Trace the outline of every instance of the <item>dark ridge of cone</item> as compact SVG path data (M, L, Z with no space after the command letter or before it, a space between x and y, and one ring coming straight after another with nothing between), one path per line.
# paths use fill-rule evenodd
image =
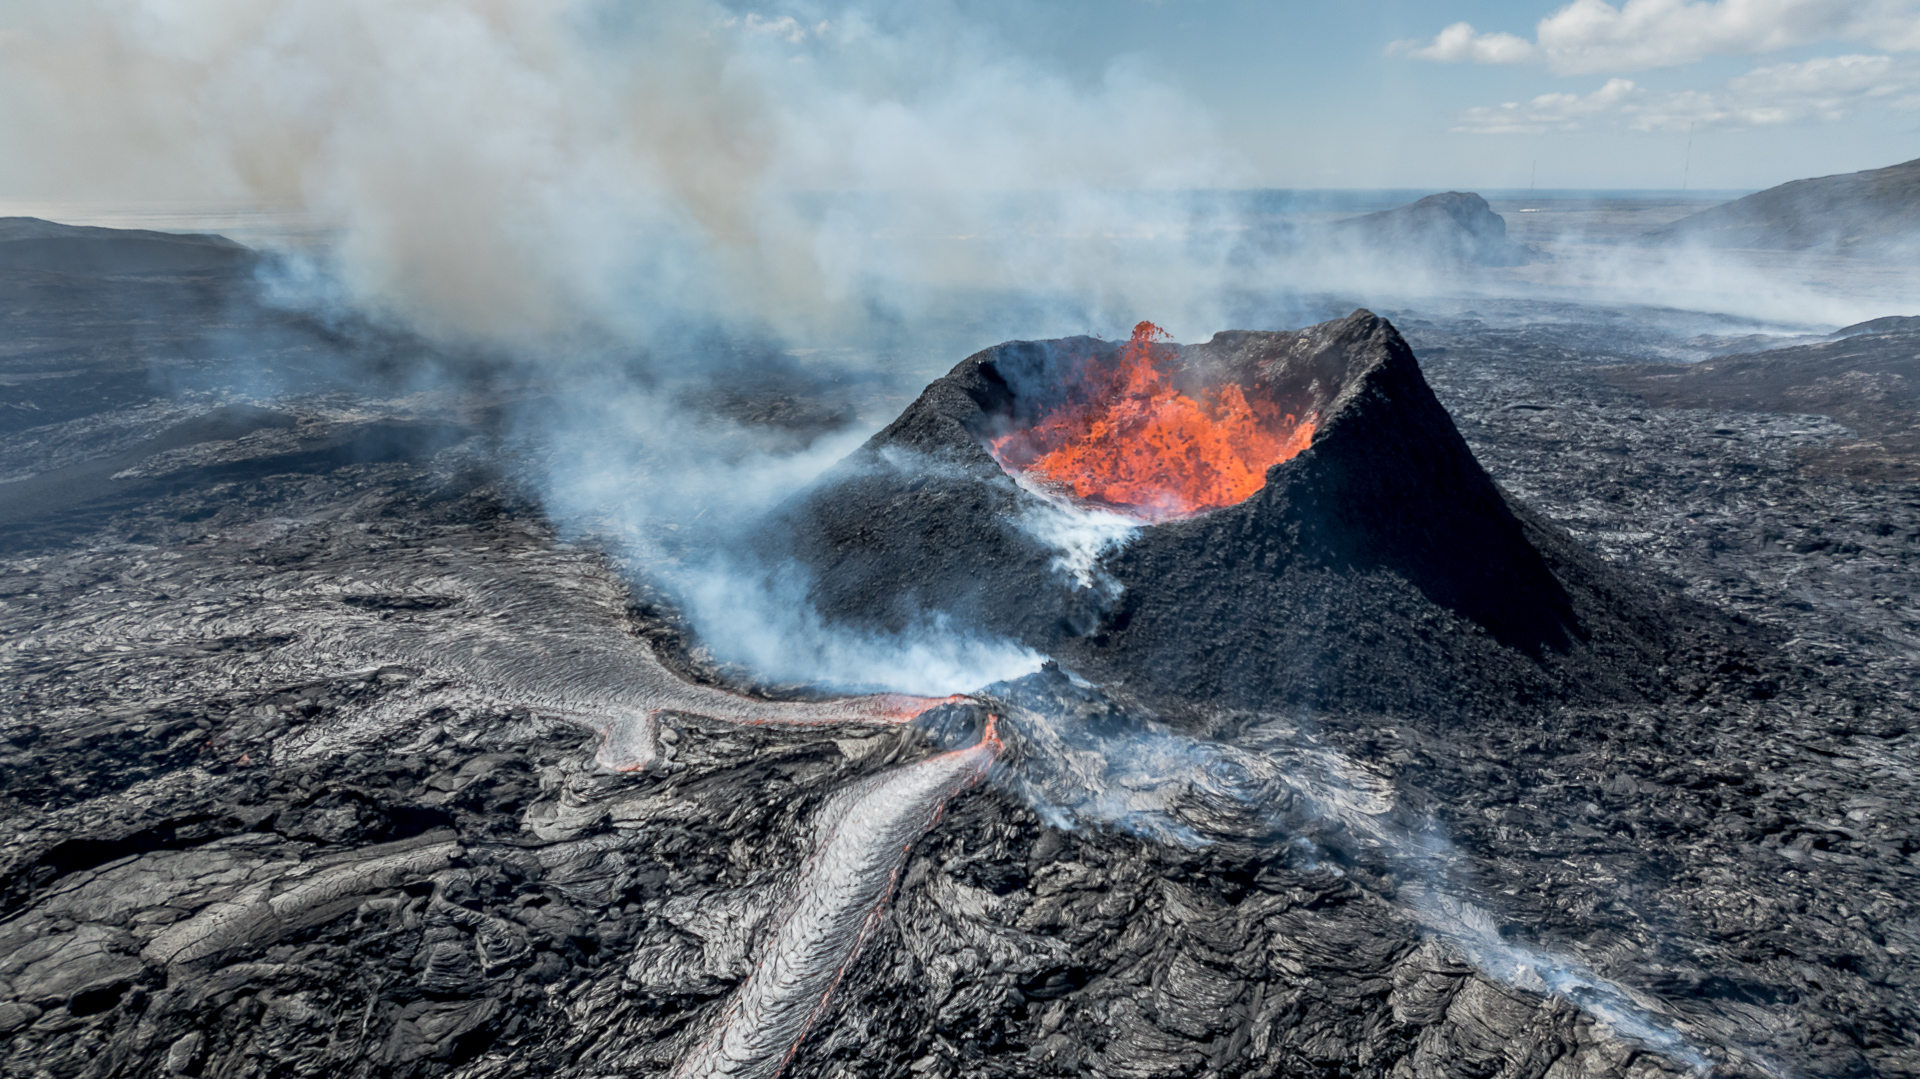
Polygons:
M971 357L932 385L895 421L788 507L767 548L787 552L812 574L812 599L832 622L879 630L901 630L939 610L953 626L1019 639L1088 675L1164 702L1262 709L1301 706L1440 715L1648 695L1690 616L1608 566L1502 492L1480 467L1390 322L1359 310L1347 318L1292 332L1228 331L1178 352L1182 378L1265 383L1299 413L1318 417L1311 447L1268 471L1265 488L1245 502L1188 519L1147 526L1105 566L1121 589L1118 598L1074 586L1018 521L1040 503L1005 474L983 447L985 434L1031 420L1065 364L1111 353L1117 345L1087 338L1004 344Z
M1227 552L1243 567L1242 582L1265 585L1286 575L1259 571L1305 563L1347 576L1388 574L1405 580L1430 601L1476 623L1502 644L1537 656L1546 648L1564 652L1580 631L1567 590L1554 578L1500 492L1478 463L1426 383L1408 346L1390 324L1368 312L1293 335L1228 333L1190 351L1229 371L1265 367L1273 377L1321 388L1320 423L1311 448L1270 470L1265 488L1243 503L1156 529L1150 542L1136 544L1115 567L1137 604L1181 586L1203 593L1190 568Z

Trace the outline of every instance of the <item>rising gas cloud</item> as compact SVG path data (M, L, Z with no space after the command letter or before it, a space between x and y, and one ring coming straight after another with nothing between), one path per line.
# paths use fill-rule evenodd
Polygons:
M1095 192L1216 186L1239 179L1199 108L1125 63L1080 84L1028 63L942 5L792 9L776 16L697 0L629 4L587 0L85 0L11 5L0 26L0 190L134 200L162 197L260 202L305 211L334 233L316 261L335 299L449 339L481 339L533 348L644 340L717 319L806 338L914 304L916 292L993 279L1001 288L1105 292L1120 308L1144 300L1125 279L1092 280L1092 264L1062 265L1045 238L1007 230L1005 193L1022 195L1022 215L1058 234L1101 230L1113 217Z

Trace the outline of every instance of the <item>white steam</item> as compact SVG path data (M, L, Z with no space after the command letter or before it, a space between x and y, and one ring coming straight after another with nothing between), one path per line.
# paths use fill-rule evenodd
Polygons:
M778 681L821 683L848 690L887 690L933 697L969 692L988 682L1019 677L1039 670L1043 659L1031 649L1006 641L982 637L941 612L934 612L895 634L862 633L826 624L807 600L805 579L722 562L705 564L681 597L691 619L722 648L724 657L743 664L762 677Z
M1118 598L1123 586L1101 564L1103 559L1125 547L1141 529L1139 521L1116 512L1068 503L1052 492L1033 485L1024 474L1014 476L1021 486L1039 496L1016 523L1036 541L1057 552L1050 565L1080 589L1094 592L1109 603Z
M776 551L753 551L746 537L768 533L767 510L803 489L865 440L863 425L816 438L799 448L771 440L766 430L703 415L688 403L687 392L707 388L705 382L661 383L643 389L610 374L584 381L558 400L556 414L529 414L535 459L549 512L557 519L622 549L633 560L638 575L668 590L713 658L764 681L935 695L958 693L1037 670L1042 658L1024 646L984 637L942 615L929 614L892 633L867 632L826 623L808 601L808 578Z
M1670 1014L1657 1000L1598 974L1585 964L1502 938L1493 914L1436 886L1416 881L1401 886L1400 893L1409 900L1422 925L1453 944L1480 971L1499 982L1528 992L1567 998L1620 1036L1640 1042L1702 1075L1709 1074L1715 1063L1691 1043Z
M310 210L338 230L318 259L356 309L380 311L436 336L551 348L556 341L643 340L706 320L759 323L796 336L831 331L950 273L949 237L987 235L983 192L1030 191L1048 221L1084 219L1089 190L1210 186L1233 174L1212 146L1206 115L1141 72L1116 67L1098 84L1079 85L1028 64L939 4L918 6L911 21L883 20L853 6L808 16L745 14L702 0L629 4L592 0L67 0L7 6L0 29L0 191L130 199L169 196L260 201ZM964 261L1006 267L1018 288L1063 283L1022 238L1002 238L964 252ZM827 192L867 193L850 203Z

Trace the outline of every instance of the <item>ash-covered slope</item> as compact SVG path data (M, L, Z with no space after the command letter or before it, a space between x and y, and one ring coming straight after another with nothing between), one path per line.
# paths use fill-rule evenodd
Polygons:
M1629 698L1654 691L1654 675L1684 620L1506 497L1479 465L1427 385L1409 348L1389 323L1366 311L1296 332L1228 332L1178 352L1185 378L1259 385L1317 423L1310 448L1269 470L1265 487L1247 501L1196 517L1142 528L1083 588L1043 536L1060 536L1073 517L1017 485L985 450L984 434L1031 421L1065 366L1117 346L1085 339L1005 344L971 357L935 383L900 417L790 507L767 546L784 545L812 572L813 599L831 620L901 631L926 608L950 612L958 624L1017 638L1094 677L1161 701L1260 708L1294 705L1445 715L1508 710L1544 700Z
M1685 217L1648 234L1652 241L1700 243L1718 247L1795 250L1831 248L1842 252L1911 247L1920 243L1920 159L1879 169L1792 181Z
M251 249L219 235L186 234L67 225L29 217L0 217L0 270L26 270L78 275L161 274L188 274L249 267L257 257Z

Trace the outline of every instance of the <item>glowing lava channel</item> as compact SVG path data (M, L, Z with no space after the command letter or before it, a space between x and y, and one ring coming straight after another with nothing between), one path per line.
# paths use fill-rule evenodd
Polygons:
M1175 388L1166 367L1171 352L1166 331L1145 320L1139 323L1111 369L1091 364L1082 374L1076 400L1049 410L1031 428L989 439L989 449L1005 470L1070 492L1074 498L1115 507L1143 520L1158 522L1243 502L1264 487L1266 469L1306 450L1316 428L1312 417L1301 420L1258 398L1250 402L1241 386L1230 382L1191 398Z
M860 781L834 796L815 816L816 843L764 942L754 969L721 1014L717 1026L678 1067L674 1079L704 1079L721 1076L772 1079L784 1068L881 919L911 846L935 824L949 799L983 778L1003 747L991 719L979 743Z

